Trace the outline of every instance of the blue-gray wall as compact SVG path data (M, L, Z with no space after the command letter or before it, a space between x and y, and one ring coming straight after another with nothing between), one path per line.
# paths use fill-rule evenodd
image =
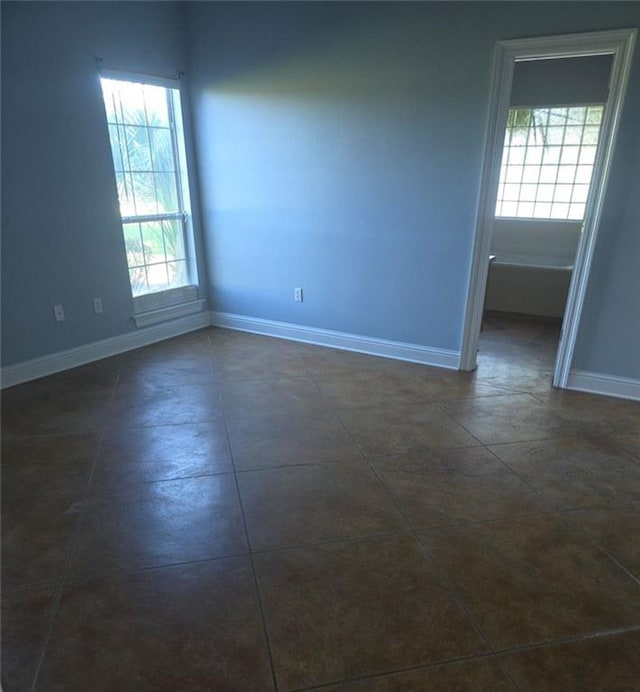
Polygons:
M188 5L189 65L213 304L216 310L455 350L460 346L483 152L493 47L501 39L636 26L640 23L638 3L473 3L195 3ZM628 151L621 151L615 160L615 193L610 195L576 363L579 368L637 376L638 320L630 319L631 298L638 292L638 228L633 219L640 171ZM637 53L623 125L622 149L631 145L630 134L640 120L637 91L640 86L640 57ZM614 341L600 334L602 321L616 324ZM305 288L305 303L293 303L293 286Z
M107 66L145 73L175 76L178 68L184 68L184 28L182 7L169 3L132 3L2 2L2 363L7 365L118 335L136 329L131 319L133 311L114 177L96 59L101 57ZM67 321L55 323L51 305L63 303ZM104 314L93 314L92 297L103 297Z
M459 349L482 161L493 46L500 39L635 26L640 24L638 3L318 3L3 3L2 8L2 363L9 364L128 332L132 309L106 130L93 56L102 56L110 66L141 72L172 72L187 61L206 242L207 287L214 309L442 348ZM640 172L635 131L640 118L640 55L637 51L588 300L575 363L578 368L637 377L639 258L638 205ZM61 325L52 320L51 303L64 303L68 321ZM97 294L104 298L105 315L93 316L90 299ZM293 286L305 288L305 302L293 303Z

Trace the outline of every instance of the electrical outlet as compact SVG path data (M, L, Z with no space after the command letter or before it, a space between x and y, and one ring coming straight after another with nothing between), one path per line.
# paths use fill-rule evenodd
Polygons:
M55 319L57 322L61 322L65 320L65 315L63 306L60 304L58 304L53 306L54 315Z
M93 309L95 314L101 314L103 311L102 299L99 297L95 297L97 298L93 298Z
M301 287L297 287L295 288L294 289L294 298L295 302L303 302L303 290Z

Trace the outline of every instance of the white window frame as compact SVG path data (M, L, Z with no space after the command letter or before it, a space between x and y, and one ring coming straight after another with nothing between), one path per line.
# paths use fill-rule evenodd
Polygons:
M100 78L120 81L133 82L175 90L170 116L170 122L178 187L179 211L175 212L148 215L120 216L121 227L124 234L124 225L128 223L174 219L182 221L183 236L189 282L185 285L148 293L132 296L134 311L133 319L138 327L148 326L153 324L199 312L203 309L205 301L198 298L198 284L189 187L185 137L182 113L182 96L180 80L118 70L100 69Z

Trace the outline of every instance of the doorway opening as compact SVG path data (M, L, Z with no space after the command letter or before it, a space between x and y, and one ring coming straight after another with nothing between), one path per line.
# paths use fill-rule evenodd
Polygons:
M485 308L492 310L484 322L483 341L498 357L536 356L541 375L553 373L553 386L569 388L570 369L598 230L598 226L633 49L635 29L602 32L499 42L497 48L480 200L465 317L460 370L475 370ZM506 348L504 341L513 335L512 347ZM522 320L527 313L534 318Z

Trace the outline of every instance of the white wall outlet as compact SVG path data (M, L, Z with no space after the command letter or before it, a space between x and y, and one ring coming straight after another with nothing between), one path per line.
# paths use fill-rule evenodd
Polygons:
M53 306L54 315L55 319L57 322L61 322L65 320L65 315L63 306L60 304L58 304Z
M95 314L101 314L103 311L102 299L99 297L95 297L97 298L93 298L93 309Z
M295 302L303 302L303 290L301 287L297 287L295 288L294 289L294 298Z

